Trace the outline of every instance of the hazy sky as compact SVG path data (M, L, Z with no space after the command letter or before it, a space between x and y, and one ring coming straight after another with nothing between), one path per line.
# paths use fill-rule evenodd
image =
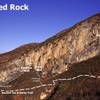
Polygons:
M58 32L69 27L82 20L90 16L100 12L100 0L8 0L0 0L0 4L6 4L4 3L11 4L9 3L19 4L23 4L25 3L29 5L30 9L29 11L0 11L0 52L4 52L9 51L21 45L28 43L35 42L39 42L43 41L48 38L52 36Z

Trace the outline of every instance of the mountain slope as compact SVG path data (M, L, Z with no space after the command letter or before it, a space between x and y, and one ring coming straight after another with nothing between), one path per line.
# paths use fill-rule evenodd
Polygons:
M67 78L69 77L74 79L70 80L72 81L58 81L60 82L56 84L57 89L49 94L48 99L46 100L99 100L100 98L100 56L99 56L92 58L86 61L85 61L78 63L74 64L71 66L70 67L68 71L63 73L53 79L61 79ZM90 75L91 77L87 76ZM77 77L77 78L73 78L74 77ZM95 76L97 77L92 77ZM79 77L77 76L81 76ZM85 76L82 76L83 75Z
M61 32L41 43L35 43L25 45L18 48L10 52L4 54L0 54L0 79L1 97L0 95L1 100L7 100L5 99L14 100L24 100L28 98L28 100L42 100L46 98L50 100L62 100L58 95L62 96L64 100L78 100L82 97L82 100L86 100L87 99L89 100L92 95L91 92L91 96L87 95L85 96L89 96L85 98L83 97L82 96L84 94L79 94L80 92L84 93L88 90L85 86L86 82L90 92L93 89L93 95L95 95L97 88L95 88L96 84L96 83L99 84L100 82L99 78L97 78L100 74L99 70L100 60L100 13L99 13L80 22L72 27ZM15 93L15 95L5 95L5 96L1 93L5 91L9 91L12 93L10 94ZM90 100L99 100L97 96L95 96ZM61 85L59 82L58 78L62 79L61 80L65 79L65 81L61 81ZM67 82L66 80L67 78L72 80ZM21 95L22 92L28 93L26 95L24 94ZM33 94L29 95L30 92L33 92ZM75 96L80 95L80 98L79 98ZM77 75L79 78L79 79L76 80ZM93 85L93 87L91 87L91 82ZM82 87L78 84L81 83ZM100 90L99 85L98 85L98 89ZM57 81L57 85L55 81L55 79ZM84 77L85 73L87 76ZM84 76L79 76L78 75L82 75ZM91 75L93 75L92 79ZM81 89L84 88L84 90ZM8 86L10 85L11 87Z
M34 49L29 49L29 53L23 51L27 50L28 49L23 50L25 49L20 50L20 48L9 53L3 54L0 55L1 57L0 64L1 78L2 76L5 78L1 79L2 81L2 83L6 83L7 81L12 79L10 76L9 79L6 78L11 75L8 72L12 70L13 72L17 70L21 73L21 67L25 67L30 66L36 71L39 69L40 70L42 70L41 77L44 78L52 76L54 76L63 72L68 69L68 66L73 63L83 61L100 54L100 14L98 14L96 15L91 17L77 24L71 28L68 29L59 33L53 37L49 39L48 39L42 43L38 44L38 46L30 46ZM20 52L24 52L21 55ZM13 73L11 76L13 77L14 75ZM24 48L23 46L22 48ZM18 50L18 54L17 52ZM28 45L27 46L28 48ZM12 58L14 59L11 59Z
M2 90L4 89L4 91L11 90L15 91L18 90L18 92L23 92L22 88L23 90L34 92L33 93L32 95L23 95L19 94L15 95L2 95L0 96L2 99L0 100L17 100L15 99L21 100L25 100L26 97L27 99L28 100L62 100L99 100L100 98L100 64L100 56L95 56L97 57L94 57L85 61L78 63L76 63L70 66L68 71L65 72L50 79L51 80L46 80L41 84L38 82L32 82L31 78L36 77L35 73L29 72L31 73L26 73L20 77L16 80L11 82L9 85L13 86L12 87L6 88L1 88ZM47 86L43 87L42 86L42 85L46 85L44 84L52 84L51 86ZM47 96L43 99L41 99L42 95L46 94L45 95ZM55 80L59 80L57 81L55 81L55 85L54 86L52 82ZM37 86L41 86L42 87L37 88L32 88ZM72 78L71 80L66 80L64 79L69 79ZM29 89L29 90L27 89L28 87ZM94 76L96 77L93 77ZM8 98L10 99L7 99Z

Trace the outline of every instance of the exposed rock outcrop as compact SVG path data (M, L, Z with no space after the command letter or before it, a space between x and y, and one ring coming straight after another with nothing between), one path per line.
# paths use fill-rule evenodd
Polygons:
M93 59L93 62L97 61L98 57L94 60L95 57L100 55L100 14L96 14L96 15L89 18L77 24L70 28L60 32L54 36L41 43L35 43L25 45L18 48L10 52L4 54L0 54L0 86L11 85L12 87L7 89L9 89L14 90L18 88L19 89L23 87L27 90L30 89L34 92L34 87L38 85L42 88L37 90L34 95L27 97L27 96L19 95L9 96L10 100L23 100L28 97L28 100L35 98L34 100L38 100L46 98L49 100L56 100L57 98L56 97L59 93L54 90L62 92L61 97L65 91L69 91L69 94L67 94L67 97L65 95L63 100L72 100L68 99L69 97L70 93L74 97L74 95L77 95L76 90L77 86L73 85L69 82L68 83L64 83L64 85L69 85L63 90L60 90L59 86L62 86L64 89L63 84L59 84L51 83L52 81L51 80L58 77L59 75L60 79L62 77L62 73L66 73L63 77L67 76L68 77L72 75L72 73L74 73L78 75L78 73L83 74L84 74L85 70L89 76L91 73L95 75L100 75L99 68L100 62L98 65L94 64L94 68L99 69L94 71L88 71L91 69L91 65L89 68L87 63L84 67L81 67L85 64L82 65L81 62L85 62L89 60L89 59ZM36 78L34 77L39 78L40 82L34 83L31 78ZM92 81L94 85L95 83L94 78L93 80L89 80L91 79L85 81L90 85ZM50 83L49 86L42 87L43 82L44 83ZM2 100L6 100L6 96L1 95L0 97ZM82 87L78 87L80 93L80 91L82 91L81 96L84 91L85 90L81 90ZM78 63L81 68L77 65L73 65L74 63ZM100 82L99 83L100 80L98 78L97 81L98 85ZM82 83L85 80L83 79L81 81ZM80 81L79 79L76 83L80 82ZM25 88L29 86L30 88ZM67 89L71 89L70 91ZM73 88L69 87L72 86ZM60 100L62 100L63 99L58 99ZM76 99L72 99L73 100L75 100Z
M32 65L35 70L40 66L42 69L44 74L50 73L52 75L59 74L65 71L66 70L68 70L68 67L69 65L74 63L83 61L93 57L100 54L100 14L97 15L92 17L77 24L73 27L69 29L63 31L59 33L53 37L40 44L40 46L34 50L29 53L29 55L31 59Z

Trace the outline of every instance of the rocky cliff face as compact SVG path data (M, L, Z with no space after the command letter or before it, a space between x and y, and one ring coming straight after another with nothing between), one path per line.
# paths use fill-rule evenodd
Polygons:
M22 47L17 48L14 50L10 52L8 52L4 54L0 54L0 85L4 85L7 84L18 77L22 74L23 74L22 69L23 67L27 67L26 62L27 64L26 57L26 56L28 53L29 52L35 48L38 44L31 43L31 44L20 46ZM27 65L30 66L32 65Z
M68 70L68 66L73 63L80 62L88 59L100 54L100 14L97 15L92 17L77 24L71 28L63 31L59 33L53 37L49 39L42 43L41 44L39 47L29 53L30 59L31 57L31 63L34 70L35 68L35 71L38 67L42 68L43 72L43 75L49 73L52 75L60 74L66 70Z
M21 74L21 69L22 65L24 67L31 66L33 70L38 71L42 71L41 76L42 77L53 76L61 73L67 70L68 70L68 66L74 63L80 62L88 59L100 54L100 14L98 14L85 20L68 29L61 32L50 38L45 41L44 42L32 47L32 45L28 47L25 49L18 49L14 51L5 54L1 54L0 57L2 59L0 62L0 72L1 70L0 77L0 81L1 83L5 83L10 80L15 74L16 77L17 72ZM8 77L11 76L13 76L12 77ZM19 53L22 52L21 54ZM28 49L28 53L27 50ZM12 57L13 59L11 59ZM14 58L13 57L14 55Z

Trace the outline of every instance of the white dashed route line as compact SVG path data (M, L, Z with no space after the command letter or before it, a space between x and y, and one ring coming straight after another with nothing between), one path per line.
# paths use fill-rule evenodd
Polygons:
M43 87L51 86L55 86L56 84L56 82L61 81L69 81L74 80L81 77L87 77L94 78L98 78L99 80L100 76L89 75L85 74L86 75L79 75L75 77L69 78L62 78L61 80L61 78L53 80L52 83L53 84L44 84L37 86L36 86L29 88L25 88L14 90L8 90L11 91L17 91L15 92L22 91L28 91L36 89ZM5 91L3 90L2 90L0 91Z

